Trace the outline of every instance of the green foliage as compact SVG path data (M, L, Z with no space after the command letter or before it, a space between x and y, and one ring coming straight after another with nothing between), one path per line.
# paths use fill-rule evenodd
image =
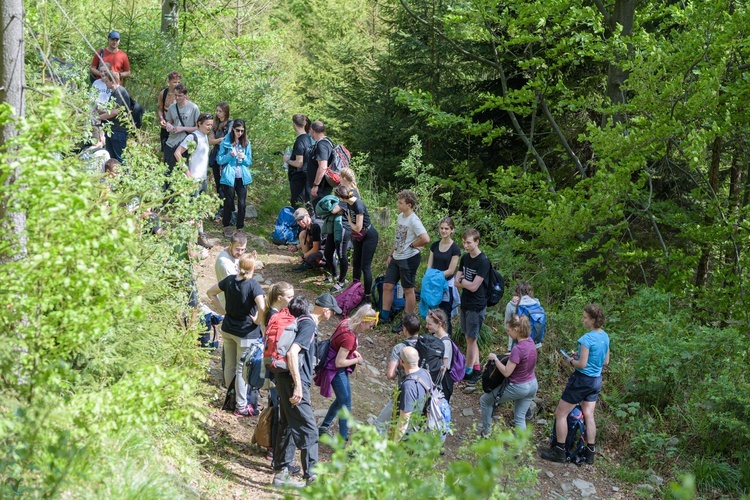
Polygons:
M513 498L535 484L537 471L524 463L529 450L528 435L516 436L510 431L498 432L490 439L480 440L470 444L464 452L468 456L468 460L457 460L445 465L440 455L441 443L437 434L415 432L402 442L394 442L380 435L373 426L356 425L348 445L339 439L324 438L334 450L330 462L318 464L318 479L310 486L301 491L302 498L346 498L354 494L359 498L466 498L472 496L487 498Z

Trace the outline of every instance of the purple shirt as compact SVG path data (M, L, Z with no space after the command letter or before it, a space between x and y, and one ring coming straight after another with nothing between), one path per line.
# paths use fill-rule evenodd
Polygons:
M537 359L537 354L535 344L531 337L518 342L512 349L510 354L509 361L518 364L509 378L509 383L524 383L536 379L534 369Z

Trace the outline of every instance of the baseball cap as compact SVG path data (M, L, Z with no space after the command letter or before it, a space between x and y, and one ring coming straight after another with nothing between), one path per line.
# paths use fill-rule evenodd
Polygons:
M300 207L301 208L296 209L294 213L293 214L295 221L301 220L304 217L309 215L308 211L304 208Z
M342 313L341 309L338 305L334 297L329 293L324 293L318 297L315 301L315 305L320 307L327 308L331 309L338 314Z
M119 39L121 38L119 32L115 31L111 31L113 32L110 32L108 38L111 39Z

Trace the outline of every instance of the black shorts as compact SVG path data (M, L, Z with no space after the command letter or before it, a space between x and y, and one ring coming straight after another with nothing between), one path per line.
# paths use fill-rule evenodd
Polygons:
M566 402L572 404L578 404L584 401L589 402L595 402L602 387L602 376L592 377L584 374L576 370L571 376L562 394L561 399Z
M392 259L386 271L384 283L395 284L401 281L401 286L405 289L415 288L416 278L418 268L421 262L421 254L419 253L409 258L401 260Z

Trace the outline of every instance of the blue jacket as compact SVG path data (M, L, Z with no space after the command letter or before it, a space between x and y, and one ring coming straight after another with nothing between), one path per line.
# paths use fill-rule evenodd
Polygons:
M232 150L231 133L229 133L220 144L219 152L217 156L217 163L223 167L221 173L220 184L231 186L235 186L235 169L239 166L242 170L242 174L243 186L252 183L252 175L249 168L252 163L252 154L250 141L244 151L245 157L238 166L238 161L236 157L231 155Z
M433 268L427 268L421 284L419 308L420 314L425 319L430 309L435 308L441 303L444 293L448 288L448 283L444 276L444 272Z

